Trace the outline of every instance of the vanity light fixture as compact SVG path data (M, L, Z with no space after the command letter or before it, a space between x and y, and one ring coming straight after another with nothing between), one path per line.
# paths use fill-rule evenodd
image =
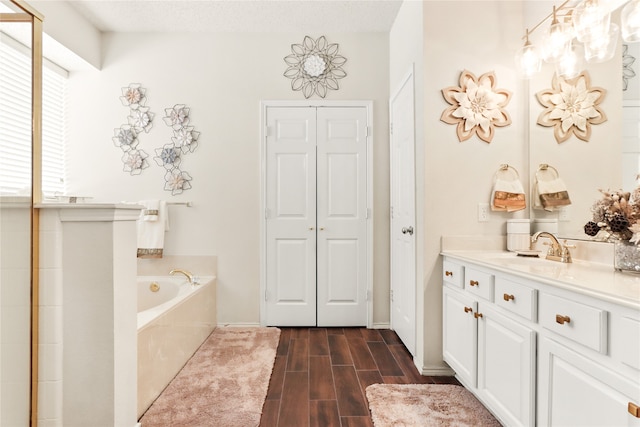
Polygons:
M584 68L584 48L582 44L570 41L568 48L560 59L555 65L555 70L557 75L566 79L571 79L579 75Z
M611 15L609 9L602 3L598 0L582 0L574 9L572 15L572 20L576 38L580 41L585 43L589 43L594 39L601 35L608 33L611 20Z
M548 63L556 63L560 61L566 52L574 35L571 22L558 21L556 7L554 5L552 15L553 17L552 22L548 30L545 34L542 45L542 52L544 61Z
M636 42L640 42L640 0L630 0L627 5L625 5L621 12L621 31L623 40L629 43Z
M538 49L529 41L529 29L526 30L525 45L516 52L515 63L518 73L522 78L529 79L539 72L541 68L542 59Z
M541 68L540 64L530 59L535 47L530 41L531 34L551 18L551 23L544 35L541 44L541 57L545 62L555 64L556 71L561 77L570 78L577 76L584 68L584 63L600 63L610 60L615 54L620 34L625 42L640 42L640 0L566 0L558 6L553 6L553 11L530 30L526 30L524 47L516 52L516 67L520 77L528 79L534 76ZM611 11L623 5L620 15L620 24L611 22Z

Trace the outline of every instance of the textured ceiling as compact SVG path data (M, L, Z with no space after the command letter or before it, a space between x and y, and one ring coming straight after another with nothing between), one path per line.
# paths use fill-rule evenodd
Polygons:
M309 33L328 32L388 32L396 16L402 0L168 0L72 0L68 2L102 32L305 32Z

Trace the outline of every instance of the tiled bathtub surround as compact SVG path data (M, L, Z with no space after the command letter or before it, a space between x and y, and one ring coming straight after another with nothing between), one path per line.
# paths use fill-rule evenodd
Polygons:
M136 296L135 223L139 210L128 206L108 204L43 204L39 206L41 219L40 268L40 306L39 366L38 425L51 426L74 425L136 425L136 385L129 380L136 375Z
M138 418L144 413L210 334L216 326L215 297L215 279L209 276L199 285L183 300L171 307L147 324L138 329Z
M62 251L62 227L57 210L43 209L40 213L40 277L39 294L40 298L39 327L39 351L38 420L38 426L63 427L62 411L63 367L62 359L63 355L63 310Z
M216 288L217 258L213 256L165 256L160 259L138 259L138 274L140 278L147 276L167 276L169 271L177 268L186 270L203 279L191 295L174 306L170 307L156 319L138 329L138 417L140 417L179 371L216 326Z
M29 417L30 321L30 212L28 197L2 197L0 204L0 226L2 230L0 244L0 392L0 425L27 425Z

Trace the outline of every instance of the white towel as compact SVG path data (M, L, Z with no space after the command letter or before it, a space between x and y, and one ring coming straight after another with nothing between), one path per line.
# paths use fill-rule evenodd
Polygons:
M161 258L163 255L165 231L168 229L168 213L165 201L155 200L144 200L137 203L145 207L141 211L139 219L137 221L137 241L138 245L137 256L140 258Z
M539 170L536 174L536 181L534 187L534 209L542 209L551 212L563 206L570 205L571 201L564 181L559 177L555 171L551 171L547 170Z
M526 206L526 202L524 188L516 173L516 178L511 180L506 180L499 177L498 175L504 175L505 170L499 170L496 174L493 189L491 195L491 211L501 211L512 212L524 209Z

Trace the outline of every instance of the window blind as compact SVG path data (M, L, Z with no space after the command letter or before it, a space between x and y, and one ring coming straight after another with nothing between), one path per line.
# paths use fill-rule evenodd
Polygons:
M0 194L29 194L31 186L31 62L29 49L5 34L0 34ZM64 148L66 136L67 72L44 60L43 73L42 143L42 187L44 195L48 196L65 192L64 174L65 168Z

